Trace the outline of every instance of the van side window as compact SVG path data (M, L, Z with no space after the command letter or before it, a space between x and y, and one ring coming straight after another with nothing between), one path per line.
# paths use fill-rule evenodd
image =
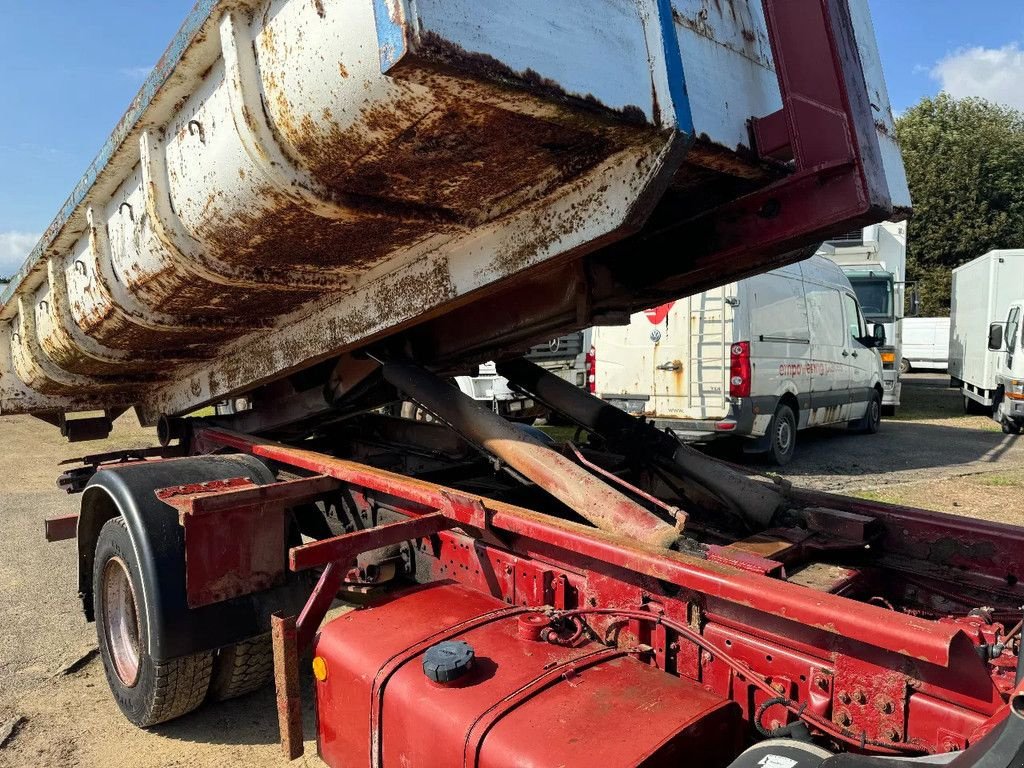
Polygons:
M833 289L825 288L809 283L806 286L806 295L811 338L813 344L832 347L845 347L845 335L842 316L842 306L839 292Z
M843 300L850 336L855 340L863 339L866 335L866 331L860 311L856 301L853 297L847 294L843 294Z
M1007 323L1006 333L1007 339L1006 344L1006 348L1012 351L1016 346L1020 323L1020 308L1014 307L1010 312Z

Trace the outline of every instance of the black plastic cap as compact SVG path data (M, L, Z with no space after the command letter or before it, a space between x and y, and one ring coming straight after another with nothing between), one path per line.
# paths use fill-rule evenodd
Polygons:
M423 670L425 675L435 683L449 683L459 678L472 668L475 653L473 648L466 641L444 641L427 649L423 657Z

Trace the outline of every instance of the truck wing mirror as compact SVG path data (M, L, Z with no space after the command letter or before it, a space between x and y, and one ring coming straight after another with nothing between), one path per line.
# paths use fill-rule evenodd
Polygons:
M916 283L911 285L909 315L911 317L917 317L920 310L920 299Z
M872 333L876 348L877 347L885 346L886 341L886 334L884 325L880 323L874 324Z
M988 349L992 351L1000 351L1003 347L1003 328L1001 323L992 323L989 328L988 341Z

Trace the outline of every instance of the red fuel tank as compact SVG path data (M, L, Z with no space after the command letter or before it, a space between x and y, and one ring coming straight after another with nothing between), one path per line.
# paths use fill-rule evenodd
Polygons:
M341 616L323 627L315 647L319 677L317 684L318 734L321 757L331 766L534 768L616 768L628 766L714 766L727 764L738 750L742 729L739 707L694 682L669 675L621 651L593 643L569 649L539 640L520 609L449 582L399 592L387 602ZM424 668L424 653L443 641L465 641L475 655L467 672L444 684L430 679L453 677L460 672L438 674L431 662L429 677ZM452 659L455 666L466 663L465 646L458 646Z

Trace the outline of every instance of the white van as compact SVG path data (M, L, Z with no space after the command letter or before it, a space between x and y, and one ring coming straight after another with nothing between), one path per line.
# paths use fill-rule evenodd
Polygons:
M950 328L950 318L935 317L937 318L907 318L903 319L902 346L902 355L900 363L900 374L906 374L912 371L929 370L946 370L948 365Z
M628 326L594 328L590 390L628 412L646 417L686 439L697 441L739 435L749 438L748 452L768 452L775 462L785 465L793 456L798 428L843 423L870 433L879 428L883 390L881 360L876 348L884 341L884 326L878 325L870 332L849 282L839 267L824 257L817 257L633 315Z

